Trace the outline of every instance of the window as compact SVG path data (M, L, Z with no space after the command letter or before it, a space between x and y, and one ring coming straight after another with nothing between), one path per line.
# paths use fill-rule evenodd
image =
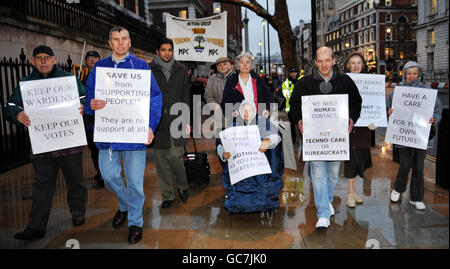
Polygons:
M374 6L373 5L373 0L369 0L369 7L371 10Z
M135 12L138 16L139 14L139 1L135 1Z
M345 15L341 14L340 19L341 22L345 21L344 20L344 16Z
M339 38L340 32L338 30L336 33L336 38Z
M187 19L187 10L183 10L179 11L179 17L183 19Z
M354 24L352 22L350 26L351 28L352 33L354 30Z
M346 21L349 17L349 11L346 11L345 13Z
M369 33L365 32L364 37L364 43L367 44L368 42L368 34Z
M433 30L429 30L428 33L428 44L430 45L434 45L435 43L435 33L434 28Z
M374 33L372 29L370 32L370 42L374 42Z
M392 29L390 28L386 28L386 40L391 41L392 39Z
M368 21L367 17L365 18L364 19L364 26L367 26L368 25Z
M163 12L162 15L162 19L163 23L166 23L166 18L168 14L168 12Z
M333 32L333 40L336 39L336 32Z
M351 40L351 47L355 47L354 35L353 37L352 35Z
M358 5L358 13L361 13L362 11L362 5L360 5L362 4Z
M359 28L362 28L363 26L363 22L361 19L359 22Z
M369 19L369 23L371 26L374 22L374 16L372 15L370 15Z
M437 13L437 0L431 0L430 3L430 15L433 15Z
M411 0L411 6L417 6L417 1L415 0Z
M385 0L385 5L387 6L391 6L392 4L391 0Z
M350 10L350 17L353 17L354 15L354 11L352 7Z
M362 45L363 43L363 37L362 33L359 33L359 38L358 39L359 45Z
M428 71L432 71L434 68L434 52L432 52L427 54L427 69Z
M216 14L221 13L221 3L217 2L213 2L213 13Z
M387 23L391 23L392 21L392 17L390 13L386 14L386 20L385 18L386 22Z

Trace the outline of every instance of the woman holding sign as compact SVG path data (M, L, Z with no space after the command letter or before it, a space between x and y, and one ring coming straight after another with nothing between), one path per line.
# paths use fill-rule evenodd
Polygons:
M370 147L371 140L371 131L366 127L354 127L349 135L350 141L350 160L344 162L344 177L348 178L348 183L347 206L352 208L359 204L363 203L363 201L356 191L357 178L358 176L364 178L364 171L372 166ZM347 73L367 73L367 67L363 55L358 52L353 52L346 59L344 67Z
M415 148L397 145L399 149L399 158L400 164L397 173L396 179L394 184L394 188L391 193L391 202L398 202L402 193L406 191L407 187L409 170L412 169L410 192L410 204L419 210L424 210L425 206L423 202L424 198L424 163L426 155L426 150ZM403 68L403 82L399 85L420 88L427 90L427 88L423 86L420 80L422 73L421 69L418 63L414 61L408 61ZM436 98L433 115L429 122L432 126L429 139L431 139L433 135L433 129L440 121L442 113L442 107L438 97ZM388 113L390 117L393 111L392 105L394 90L389 96L387 105Z
M238 181L234 181L230 174L239 170L246 169L245 166L254 166L260 161L254 161L256 154L248 150L244 150L244 146L237 147L243 150L240 152L225 152L224 146L225 142L217 138L217 152L220 158L223 169L223 177L222 181L226 191L226 197L224 205L225 209L231 213L263 212L277 209L279 206L279 194L283 185L282 176L284 172L284 164L283 153L281 143L281 137L276 127L270 124L269 120L256 114L256 106L251 102L244 100L239 109L239 115L233 120L233 126L257 126L262 142L256 142L260 145L258 150L263 153L270 166L271 173L259 174L247 177ZM233 167L233 162L231 165L227 162L239 158L238 167ZM237 135L232 137L233 141L244 141L246 137L240 137ZM225 139L223 134L231 129L226 130L220 134ZM241 156L248 154L246 158L240 158ZM250 161L246 164L241 161ZM261 171L264 170L257 168Z

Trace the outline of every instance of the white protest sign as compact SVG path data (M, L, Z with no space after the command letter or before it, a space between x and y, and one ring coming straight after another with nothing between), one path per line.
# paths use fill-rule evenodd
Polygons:
M173 40L174 44L174 56L177 61L189 61L214 62L220 57L227 57L227 11L210 17L196 19L183 19L167 14L166 21L166 29L167 37Z
M230 181L232 185L246 178L257 175L273 173L271 169L265 154L259 151L259 148L261 144L261 138L257 125L252 125L250 126L242 126L230 127L219 133L222 144L226 153L230 151L231 155L228 161L228 165L230 177Z
M349 144L348 123L349 119L348 104L348 94L340 94L338 95L320 95L302 96L303 139L303 160L308 161L313 161L317 160L326 161L349 160Z
M95 99L106 100L105 108L95 111L95 119L94 142L139 143L146 143L148 139L150 99L151 71L149 70L129 69L96 67Z
M80 105L77 83L74 75L65 77L25 81L20 82L20 86L25 112L29 117L31 124L28 128L33 154L37 154L86 145L87 143L82 116L79 110Z
M373 123L377 127L386 127L387 125L386 105L385 90L385 75L359 74L351 73L347 73L352 79L358 88L360 94L362 98L361 114L354 126L359 127L366 127Z
M437 90L412 87L396 86L394 92L392 106L393 111L390 117L385 137L385 141L391 143L425 150L427 149L428 141L431 125L428 121L432 118L437 94Z

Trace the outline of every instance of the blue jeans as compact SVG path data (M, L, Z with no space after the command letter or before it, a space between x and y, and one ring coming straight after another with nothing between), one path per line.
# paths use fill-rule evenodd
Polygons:
M142 213L145 197L143 187L143 180L146 162L146 150L116 151L112 151L110 156L109 150L100 150L99 155L99 165L100 171L105 183L106 188L113 192L118 197L119 207L119 211L128 211L128 226L135 225L141 227L143 226L143 218ZM121 160L123 157L123 166L127 182L127 188L125 185L121 175Z
M339 175L340 161L311 161L310 164L311 172L311 176L314 196L315 206L317 210L317 218L328 218L329 220L331 214L330 210L329 205L333 200L334 190L336 185L338 181Z

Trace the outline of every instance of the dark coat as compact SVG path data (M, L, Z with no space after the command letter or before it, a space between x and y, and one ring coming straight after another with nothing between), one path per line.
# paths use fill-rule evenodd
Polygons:
M320 83L325 80L320 75L317 67L314 67L312 74L304 77L297 82L294 88L290 101L290 115L293 122L297 125L298 121L302 119L302 96L313 95L318 95L325 94L320 92ZM337 69L334 69L332 77L330 81L332 85L332 91L328 94L348 94L349 116L355 124L360 115L362 100L357 87L351 78L347 75L343 73L339 73Z
M236 110L238 110L240 103L244 100L244 96L241 88L239 82L239 73L236 73L227 79L224 90L221 105L222 111L226 114L225 108L225 104L229 103L233 105L239 104ZM260 104L266 104L266 109L270 111L270 104L273 100L272 95L270 88L263 79L258 77L251 73L251 78L253 85L254 90L256 85L256 92L255 96L256 98L255 103ZM258 106L256 106L259 115L263 112L258 110ZM231 115L226 115L224 116L231 119Z
M149 65L158 84L163 98L163 104L160 123L155 132L154 142L152 144L154 148L161 149L165 149L170 148L170 127L173 121L181 115L183 116L183 122L189 123L190 113L186 114L182 114L179 110L177 115L170 115L170 108L176 103L181 103L185 104L190 108L192 94L191 93L191 85L188 78L187 69L185 66L177 62L173 65L170 78L167 80L160 66L152 62ZM182 146L186 145L186 141L184 137L176 138L172 137L174 141L175 146ZM185 136L185 126L178 126L178 131L182 127L183 136Z

